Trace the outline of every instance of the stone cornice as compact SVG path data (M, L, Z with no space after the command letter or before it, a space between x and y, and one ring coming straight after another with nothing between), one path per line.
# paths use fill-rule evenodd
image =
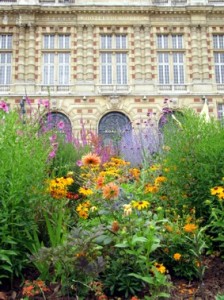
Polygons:
M142 6L138 7L134 6L110 6L112 7L104 6L97 6L92 7L82 6L48 6L34 5L30 6L10 5L5 6L1 5L0 8L0 13L17 14L52 14L71 14L75 15L84 14L98 15L100 14L104 15L115 14L125 15L126 14L133 14L139 15L143 14L145 15L178 14L224 14L224 6L200 5L202 6Z

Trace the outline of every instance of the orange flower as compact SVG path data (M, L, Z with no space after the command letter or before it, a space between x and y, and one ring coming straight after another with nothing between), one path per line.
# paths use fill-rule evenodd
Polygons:
M96 188L99 189L103 187L104 183L104 177L103 176L99 176L96 181L97 184Z
M167 178L164 176L158 176L155 180L155 185L158 185L163 182L167 181Z
M181 254L179 253L175 253L173 256L174 260L176 260L177 261L181 259Z
M106 199L113 199L118 197L119 193L119 187L117 185L112 182L106 185L102 188L103 193L103 197Z
M101 162L101 161L100 157L93 153L90 153L82 157L82 162L84 166L96 166L100 164Z
M197 225L196 225L192 223L189 223L184 226L184 231L188 233L192 233L197 229Z

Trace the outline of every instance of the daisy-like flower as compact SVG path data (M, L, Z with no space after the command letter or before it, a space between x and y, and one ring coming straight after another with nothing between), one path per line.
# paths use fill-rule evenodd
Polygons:
M101 162L101 160L99 156L93 153L88 153L87 155L83 156L81 160L82 160L82 164L85 166L96 166L100 164Z
M166 268L163 264L155 263L154 266L156 267L157 271L163 274L166 272Z
M103 196L106 199L114 199L118 197L119 195L119 188L115 183L111 182L109 183L102 188Z
M220 186L216 186L216 187L210 189L211 193L211 195L215 195L220 199L224 199L224 187Z
M190 233L192 233L197 229L197 225L196 225L192 223L189 223L187 224L183 227L185 232Z
M182 255L179 253L175 253L173 256L174 260L179 261L180 260Z
M84 210L80 210L78 213L80 217L80 218L87 219L89 215L88 216L88 212Z
M80 194L84 196L88 196L93 194L93 191L92 190L85 187L80 187L78 191L79 193Z
M148 201L144 200L140 201L132 201L132 207L138 209L136 210L141 210L149 207L150 203Z

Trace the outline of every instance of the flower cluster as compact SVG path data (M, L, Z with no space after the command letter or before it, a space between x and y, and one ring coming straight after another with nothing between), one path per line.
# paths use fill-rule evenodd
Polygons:
M91 205L90 201L86 201L84 202L79 204L76 209L77 212L80 217L80 218L87 219L89 215L89 212Z
M7 113L9 112L9 107L5 101L1 100L0 103L0 110L2 110Z
M57 199L64 198L67 196L68 190L68 186L72 184L74 181L75 180L71 177L59 177L61 178L57 178L49 180L48 191L50 193L53 198Z
M44 292L48 292L49 290L49 288L45 285L44 281L40 280L33 280L35 281L26 280L24 285L23 288L22 292L23 296L28 297L32 297L39 294Z

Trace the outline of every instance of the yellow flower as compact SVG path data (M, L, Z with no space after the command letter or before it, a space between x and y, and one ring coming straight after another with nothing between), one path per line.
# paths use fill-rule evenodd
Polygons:
M158 176L155 180L155 185L158 185L163 182L167 181L167 178L164 176Z
M148 183L145 187L145 193L157 193L159 189L158 188L157 186L149 184Z
M179 253L175 253L173 256L174 260L176 260L177 261L181 259L181 254Z
M151 204L147 201L143 200L144 201L132 201L132 207L136 208L137 210L141 210L146 208Z
M163 264L155 263L154 266L156 267L157 271L163 274L166 272L166 268Z
M84 219L87 219L88 217L88 212L84 211L86 210L82 210L78 212L79 216Z
M92 190L85 187L80 187L78 191L79 193L85 196L88 196L93 194L93 191Z
M190 233L192 233L197 229L197 225L196 225L192 223L189 223L187 224L183 227L185 232Z
M151 171L156 171L160 169L162 167L159 165L152 165L150 168Z
M211 195L216 195L220 200L224 199L224 187L220 186L215 186L215 187L210 189L211 193Z

